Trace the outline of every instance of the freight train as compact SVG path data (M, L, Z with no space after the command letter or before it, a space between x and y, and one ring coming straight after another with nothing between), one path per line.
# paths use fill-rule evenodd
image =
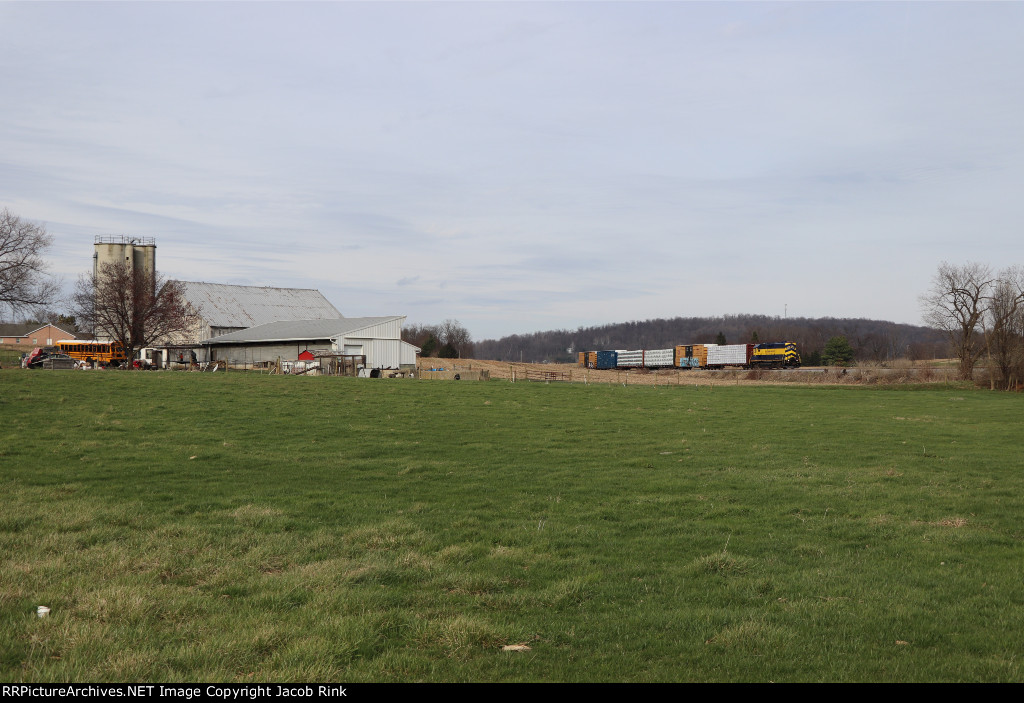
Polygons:
M595 369L617 369L640 368L659 369L668 368L691 369L719 369L729 367L771 369L798 368L802 363L795 342L771 342L770 343L725 345L707 344L678 345L672 348L649 350L611 350L579 352L578 365Z

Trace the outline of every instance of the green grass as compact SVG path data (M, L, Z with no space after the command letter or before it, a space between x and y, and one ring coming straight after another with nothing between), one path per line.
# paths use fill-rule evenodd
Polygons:
M16 369L20 368L21 354L25 351L30 351L30 349L19 348L7 345L0 345L0 365L4 370L11 369Z
M0 372L0 677L5 681L1021 681L1024 620L1022 397L956 387L916 389L598 386L275 377L240 374L25 372ZM503 652L502 644L527 643L529 652ZM53 608L49 618L34 617L40 603Z

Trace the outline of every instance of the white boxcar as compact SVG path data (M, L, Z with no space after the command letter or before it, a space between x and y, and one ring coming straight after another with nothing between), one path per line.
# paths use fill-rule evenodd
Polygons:
M708 345L707 348L708 355L706 364L710 367L726 365L738 365L742 366L747 364L749 360L748 355L748 344L737 344L735 345Z
M666 368L674 366L674 348L667 349L645 350L643 365L648 368Z
M643 350L630 350L628 351L619 351L617 355L617 360L616 365L620 368L626 368L643 367L643 362L644 354Z

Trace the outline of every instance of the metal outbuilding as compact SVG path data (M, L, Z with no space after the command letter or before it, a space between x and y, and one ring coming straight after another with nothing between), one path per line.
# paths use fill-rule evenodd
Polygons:
M401 328L406 316L391 316L332 319L303 319L274 321L242 330L208 338L199 342L208 360L225 361L231 364L245 364L269 361L297 359L303 351L328 349L338 354L353 356L366 356L366 368L396 369L415 365L418 348L401 340Z

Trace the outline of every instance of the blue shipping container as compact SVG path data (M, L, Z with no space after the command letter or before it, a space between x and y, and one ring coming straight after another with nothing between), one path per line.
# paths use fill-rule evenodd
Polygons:
M598 351L596 359L596 369L612 369L616 368L617 360L617 351Z

